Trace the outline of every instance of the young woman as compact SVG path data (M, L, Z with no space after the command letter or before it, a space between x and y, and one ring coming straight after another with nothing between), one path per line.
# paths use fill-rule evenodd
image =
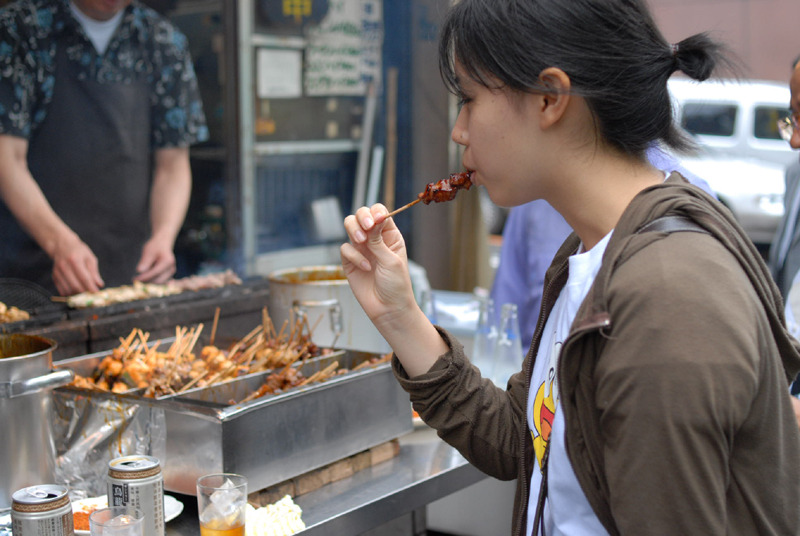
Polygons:
M451 138L464 147L463 164L498 205L511 206L545 198L574 229L548 269L539 322L522 370L510 378L506 391L495 387L471 366L456 338L430 324L413 299L404 240L383 206L363 207L344 221L350 240L341 249L343 264L356 298L395 351L394 372L423 419L477 467L498 479L517 479L513 534L630 535L797 534L800 526L800 437L787 393L789 380L800 371L800 353L785 329L780 296L762 260L728 210L678 175L652 168L643 154L654 141L679 149L687 145L673 124L666 80L678 70L699 81L709 77L718 58L718 46L703 34L671 45L663 39L644 3L637 0L460 0L444 21L440 52L444 81L463 101Z

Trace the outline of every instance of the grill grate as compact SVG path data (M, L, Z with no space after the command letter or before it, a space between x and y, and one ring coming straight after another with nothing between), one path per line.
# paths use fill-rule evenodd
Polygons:
M0 302L4 303L8 306L15 306L30 313L46 308L59 308L59 306L51 301L51 294L46 289L35 283L21 279L13 278L0 278Z

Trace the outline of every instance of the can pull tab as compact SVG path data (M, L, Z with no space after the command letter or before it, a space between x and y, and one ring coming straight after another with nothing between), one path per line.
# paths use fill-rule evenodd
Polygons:
M137 468L141 467L145 465L142 461L143 460L128 460L130 461L125 461L118 464L119 466L123 466L129 468Z
M29 491L29 494L33 497L39 499L46 499L58 497L58 495L38 488Z

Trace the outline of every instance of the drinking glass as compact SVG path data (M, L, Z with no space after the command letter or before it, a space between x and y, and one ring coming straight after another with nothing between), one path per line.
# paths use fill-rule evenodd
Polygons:
M247 479L241 475L229 473L220 473L202 476L197 481L197 495L200 531L201 536L245 536L245 517L247 501Z
M89 517L90 536L144 536L144 513L140 510L132 506L128 505L126 506L115 506L99 509L92 512Z

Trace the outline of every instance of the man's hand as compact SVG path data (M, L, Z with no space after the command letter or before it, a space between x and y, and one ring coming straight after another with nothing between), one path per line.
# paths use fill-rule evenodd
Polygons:
M96 291L105 285L99 273L97 258L88 246L55 213L28 169L27 162L28 143L26 139L0 134L0 196L21 226L53 260L53 281L60 295L69 295L86 291Z
M137 273L135 280L162 284L167 282L176 271L176 261L172 248L172 244L171 240L153 237L144 244L142 255L137 266Z
M59 240L51 253L53 261L53 270L52 274L54 283L59 293L64 296L85 292L94 292L103 287L104 283L99 273L98 262L96 257L88 246L75 235L67 239Z
M166 148L155 151L155 166L150 209L152 236L144 245L137 269L135 280L156 283L165 283L176 272L176 262L173 250L175 240L179 232L188 207L191 190L191 170L189 160L189 152L187 148Z

